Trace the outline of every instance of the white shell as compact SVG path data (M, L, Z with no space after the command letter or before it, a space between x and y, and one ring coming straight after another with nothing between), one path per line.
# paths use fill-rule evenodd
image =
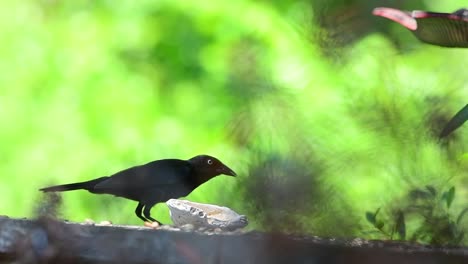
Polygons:
M246 216L238 214L229 208L215 205L198 203L185 200L171 199L166 202L166 203L170 210L170 215L174 225L180 227L186 225L192 225L196 228L214 229L219 228L223 230L233 230L244 227L248 224Z

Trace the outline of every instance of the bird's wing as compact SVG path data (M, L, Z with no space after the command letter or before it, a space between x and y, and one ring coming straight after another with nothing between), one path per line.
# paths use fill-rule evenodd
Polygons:
M132 167L119 172L109 177L109 179L100 183L95 186L95 190L105 191L107 190L111 191L144 189L183 183L190 180L191 173L191 166L187 161L171 159L163 160L154 161L144 165Z

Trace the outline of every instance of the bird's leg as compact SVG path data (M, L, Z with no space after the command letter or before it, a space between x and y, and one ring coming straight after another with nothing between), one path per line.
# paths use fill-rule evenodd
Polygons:
M150 212L151 209L153 205L147 206L149 205L145 205L143 212L145 218L154 222L157 222L160 226L161 224L161 223L155 219L151 217Z
M142 216L142 212L144 205L143 203L139 202L135 210L135 215L136 213L137 217L141 219L145 222L148 220Z

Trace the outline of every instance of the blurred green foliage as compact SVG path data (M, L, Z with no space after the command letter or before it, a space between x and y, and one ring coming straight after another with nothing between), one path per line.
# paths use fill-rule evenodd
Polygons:
M297 226L297 231L331 235L343 217L352 222L353 229L335 235L358 235L369 226L364 215L366 211L394 202L411 189L428 185L443 189L456 185L457 197L450 208L459 212L467 200L467 128L462 127L454 136L442 142L435 139L447 120L465 104L468 97L468 50L447 49L421 44L403 28L365 13L356 16L353 24L342 20L349 10L365 10L400 1L351 1L345 5L340 1L330 1L328 8L320 9L314 1L183 1L27 0L22 1L1 1L0 7L0 213L12 217L31 217L44 197L36 190L47 185L80 181L107 175L131 166L162 158L187 158L203 153L216 156L238 173L238 179L219 177L200 187L189 196L191 200L225 205L249 216L250 228L270 229L254 199L264 193L245 194L246 186L257 177L251 161L259 153L280 153L284 156L308 158L296 162L303 166L305 160L314 160L310 163L316 179L304 183L321 185L321 200L295 200L284 205L313 202L316 213L294 218L309 224ZM74 221L111 219L114 223L141 224L133 213L135 202L104 195L98 196L80 191L63 193L61 217ZM429 2L417 9L451 12L463 6L464 1ZM154 207L152 215L166 223L170 221L165 204ZM289 168L283 172L271 173L286 179L297 169ZM285 191L281 197L295 196L294 191ZM289 213L279 212L276 216L287 218ZM325 201L327 190L331 190L329 202Z
M412 189L406 196L401 198L399 203L392 205L393 208L388 208L384 214L380 213L382 208L378 208L375 212L366 212L366 220L378 230L383 238L390 239L396 239L414 241L422 243L453 246L460 245L465 238L465 235L468 230L464 217L468 211L468 207L463 208L460 212L453 212L450 208L455 198L455 186L440 194L433 186L428 185L423 188ZM407 230L407 224L411 229Z

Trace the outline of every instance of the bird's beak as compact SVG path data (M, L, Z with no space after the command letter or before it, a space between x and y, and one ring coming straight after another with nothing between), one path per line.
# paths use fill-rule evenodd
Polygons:
M225 165L221 168L220 168L218 172L221 174L232 176L237 176L237 174L231 169Z

